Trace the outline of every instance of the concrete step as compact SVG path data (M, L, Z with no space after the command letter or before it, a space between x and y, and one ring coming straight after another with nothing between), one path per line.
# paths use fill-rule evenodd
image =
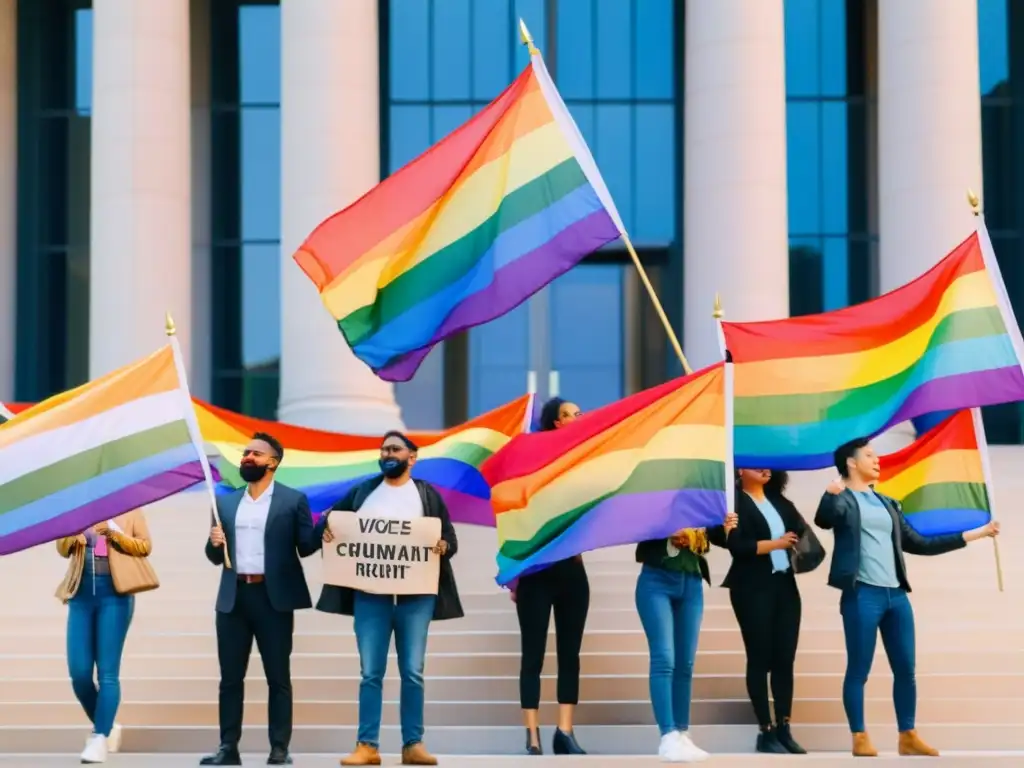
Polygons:
M940 651L983 647L992 652L1021 652L1024 648L1024 633L1002 632L989 635L985 630L969 627L949 627L940 632L918 632L917 647L919 652ZM519 630L462 632L442 629L442 623L431 629L427 653L519 652L521 644ZM141 651L152 653L204 653L217 648L212 626L208 632L183 633L129 632L125 655ZM332 632L307 632L294 635L294 650L298 653L350 653L356 651L355 637L349 628L352 622L339 618L339 630ZM0 635L0 656L34 653L61 654L67 645L65 632L33 633L27 629L25 633ZM590 652L642 652L647 650L646 638L640 629L588 631L584 637L583 650ZM837 627L832 629L807 629L800 633L800 652L843 648L842 630ZM707 650L742 651L743 645L738 630L709 628L701 630L700 647ZM549 636L548 649L554 651L554 633Z
M918 704L918 720L937 724L1010 725L1024 722L1024 702L1020 699L975 699L962 696L954 699L921 699ZM117 720L127 726L149 725L190 726L217 724L217 704L215 694L196 701L144 701L122 700ZM455 725L497 727L518 721L522 715L517 699L505 701L481 701L467 698L461 701L429 701L424 718L428 726ZM65 696L55 702L0 702L0 722L9 725L72 725L86 722L80 706ZM650 725L654 723L650 702L640 700L590 701L582 701L575 711L575 722L581 725ZM358 703L354 698L349 700L317 701L295 701L294 722L323 726L358 722ZM753 724L753 712L746 698L733 700L693 700L690 718L694 724ZM794 702L793 721L828 724L844 722L843 704L836 698L823 699L799 699ZM265 684L250 686L244 722L251 726L265 725L267 721ZM867 699L865 706L868 725L895 726L891 697ZM385 699L382 723L398 724L398 701ZM541 710L549 721L555 717L557 705L542 704Z
M917 652L917 677L944 675L961 686L969 686L972 676L983 678L999 675L1018 681L1024 673L1022 654L1014 652L974 654L966 660L962 651ZM136 678L149 678L159 674L187 677L219 677L219 666L215 652L193 654L137 652L124 657L121 677L126 681ZM520 657L518 652L444 653L430 652L427 662L428 674L435 677L510 677L519 675ZM19 655L0 657L0 667L7 681L61 678L66 674L66 656L60 653L26 656ZM582 675L647 675L650 657L646 651L633 652L584 652L581 656ZM353 674L359 667L358 653L294 653L291 660L292 673L296 678L321 676L340 677ZM843 676L847 655L841 650L801 651L796 660L797 677L819 675ZM746 658L742 651L699 651L695 665L697 678L707 675L744 675ZM871 678L889 681L888 663L883 649L878 647ZM262 661L257 653L253 653L249 667L249 679L263 680ZM552 652L546 656L544 669L553 675L557 669L557 656ZM393 674L398 665L393 653L388 662Z
M515 701L519 695L519 675L457 676L439 676L432 674L433 659L427 670L426 693L428 702L449 703L476 701L485 703ZM160 669L150 676L127 677L121 685L124 700L148 703L215 700L218 691L219 677L159 676ZM1024 674L956 675L942 674L920 675L916 679L920 698L939 699L969 684L974 698L1014 699L1024 685ZM649 694L649 680L646 671L636 674L582 675L580 695L584 701L622 701L647 703ZM303 702L331 702L357 699L360 681L357 664L352 664L347 675L292 675L295 700ZM0 702L10 704L59 701L66 698L71 689L67 676L48 678L0 680ZM694 677L693 699L708 701L744 701L747 695L743 674L721 675L705 674ZM804 675L796 680L795 697L802 700L836 699L841 695L843 678L842 674ZM885 698L892 690L891 675L875 674L868 680L867 691L868 697ZM555 701L556 675L542 676L542 699ZM398 700L401 681L393 674L384 683L384 697ZM249 675L249 691L254 695L264 683L262 676Z

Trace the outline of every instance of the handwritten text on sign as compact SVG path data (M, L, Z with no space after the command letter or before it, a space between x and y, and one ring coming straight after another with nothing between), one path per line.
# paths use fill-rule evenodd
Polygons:
M395 595L412 594L437 594L441 557L432 551L440 537L440 519L427 517L408 520L394 520L369 517L347 512L332 512L328 520L335 539L323 549L323 580L325 584L347 587L370 593Z

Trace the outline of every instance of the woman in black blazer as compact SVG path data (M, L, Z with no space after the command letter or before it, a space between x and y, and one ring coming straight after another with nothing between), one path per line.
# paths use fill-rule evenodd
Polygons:
M713 537L712 542L728 548L733 560L723 585L730 590L730 601L740 628L747 656L746 685L760 728L757 743L758 752L804 754L805 750L791 737L789 724L794 690L794 667L801 617L801 601L789 553L807 529L807 524L784 492L788 477L785 472L742 468L737 472L736 502L737 526L727 538ZM775 708L774 726L769 706L768 687L769 675Z

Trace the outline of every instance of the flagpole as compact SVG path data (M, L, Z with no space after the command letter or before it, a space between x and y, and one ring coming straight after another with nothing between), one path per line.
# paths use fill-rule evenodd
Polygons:
M981 460L983 477L986 485L986 491L989 497L989 503L990 517L992 521L996 521L995 508L995 496L992 481L992 473L986 436L980 408L971 408L972 421ZM998 588L1000 592L1004 592L1004 581L997 535L992 537L993 544Z
M653 304L655 310L668 336L669 341L682 366L684 373L688 375L693 372L683 352L680 341L665 311L630 239L623 226L620 230L620 237ZM531 57L541 55L524 21L519 19L519 29L521 42L526 46Z
M187 374L176 333L176 326L169 311L165 315L165 332L169 339L178 375L186 399L185 419L193 444L197 448L204 477L204 482L207 489L213 517L216 525L220 528L221 522L217 507L214 483L211 470L191 398L188 388ZM224 557L225 567L232 568L230 557L225 542L224 549Z
M980 232L985 225L981 217L980 198L971 188L967 190L967 200L972 212L978 223L979 236L983 236L982 249L983 260L987 269L992 270L997 281L997 297L1007 330L1015 344L1016 351L1020 354L1019 329L1013 316L1008 300L1004 299L1005 287L998 264L993 257L990 261L984 244L989 241L986 227L984 232ZM991 468L986 437L980 409L972 408L972 419L974 423L976 438L979 443L983 470L989 496L991 520L995 521L995 502ZM1004 583L998 537L992 537L999 592L1004 592ZM1005 315L1008 309L1010 314L1009 322Z

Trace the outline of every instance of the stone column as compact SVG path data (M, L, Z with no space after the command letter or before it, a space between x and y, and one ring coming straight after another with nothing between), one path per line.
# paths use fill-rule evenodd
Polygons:
M14 400L16 335L17 239L17 27L16 0L0 0L0 307L3 313L0 317L0 402Z
M151 352L164 343L164 313L169 310L175 318L186 363L190 363L192 327L191 284L192 277L189 0L142 2L135 0L94 0L90 272L90 377L96 377Z
M727 319L742 321L788 317L789 309L784 19L782 0L686 0L685 81L684 160L684 351L695 369L721 359L712 311L715 292L720 292Z
M878 3L879 185L880 279L882 292L899 287L928 270L974 230L976 223L965 197L968 188L982 193L982 165L977 0L943 0L939 3L916 0L886 0ZM908 421L881 438L879 445L885 452L908 443L914 432Z
M356 200L380 180L378 13L376 0L328 2L321 0L282 0L282 139L281 386L279 419L323 429L374 434L401 425L392 385L381 381L353 356L310 281L291 258L297 247L322 220Z

